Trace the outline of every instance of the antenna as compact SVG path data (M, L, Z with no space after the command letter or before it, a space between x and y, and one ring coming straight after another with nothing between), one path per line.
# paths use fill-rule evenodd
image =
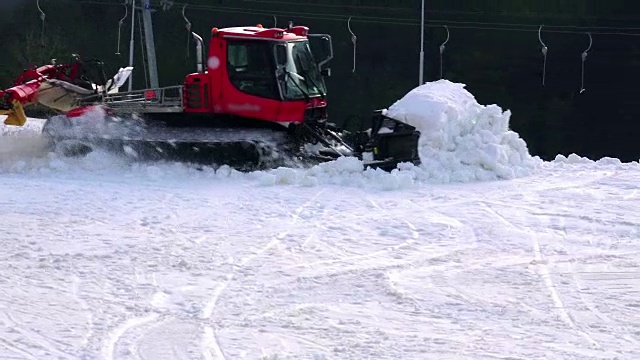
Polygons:
M273 16L274 24L274 28L277 28L277 18L274 14Z
M542 85L545 86L546 70L546 64L548 48L544 42L543 41L541 36L541 32L543 25L541 25L538 32L539 42L540 42L542 46L541 51L543 55L543 66L542 81Z
M128 15L128 11L127 0L125 0L125 2L123 4L125 8L125 14L123 18L121 19L120 19L118 27L118 38L116 55L121 55L120 51L121 39L121 29L124 21L127 17Z
M587 49L582 53L581 58L582 62L581 71L581 86L580 93L582 93L586 90L584 87L584 82L585 66L585 62L587 58L588 53L592 46L593 42L592 38L591 33L586 33L589 37L589 45Z
M187 60L190 56L190 49L191 31L192 25L191 23L186 16L185 12L186 10L187 4L184 4L183 8L182 9L182 14L183 18L186 22L185 27L187 31L187 41L186 54Z
M443 55L445 48L445 46L449 40L450 36L450 33L447 25L444 25L445 31L446 29L447 35L446 40L441 44L439 48L440 54L440 79L442 79L443 75Z
M352 73L355 73L356 67L356 48L357 38L355 34L353 32L351 28L350 24L352 17L349 17L348 22L348 31L350 32L351 36L351 40L353 44L353 66Z
M43 11L40 6L40 0L37 0L36 3L38 9L40 13L40 18L42 22L41 44L44 48L45 44L45 21L46 15Z

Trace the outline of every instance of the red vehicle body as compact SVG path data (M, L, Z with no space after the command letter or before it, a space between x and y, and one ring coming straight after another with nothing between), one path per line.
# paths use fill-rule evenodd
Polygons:
M258 95L245 92L232 82L234 69L230 54L232 47L247 41L255 40L267 42L298 42L307 41L308 27L296 26L286 31L279 29L265 29L261 27L239 27L219 30L215 28L212 31L206 64L208 69L204 72L191 74L186 77L185 85L184 111L191 113L211 113L237 116L244 118L251 118L287 124L292 123L302 123L305 119L305 110L315 108L326 108L327 103L323 96L317 95L306 99L285 99ZM263 80L273 77L276 66L269 64L267 60L261 69L272 69ZM271 55L267 52L252 58L256 59L262 55Z

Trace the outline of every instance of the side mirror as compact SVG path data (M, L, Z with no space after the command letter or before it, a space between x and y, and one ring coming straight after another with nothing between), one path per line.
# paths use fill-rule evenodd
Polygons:
M331 41L329 37L327 36L322 36L321 39L320 43L321 47L320 46L321 51L324 55L320 61L324 61L332 57L333 53Z
M308 34L309 44L314 57L318 63L318 67L321 68L333 58L333 53L332 40L330 35L326 34Z
M331 75L331 70L330 68L326 68L321 70L321 75L325 77L330 77Z

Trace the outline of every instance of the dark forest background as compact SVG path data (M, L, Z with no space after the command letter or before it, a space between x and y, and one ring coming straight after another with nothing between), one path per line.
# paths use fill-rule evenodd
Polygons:
M425 81L438 80L442 64L442 78L463 83L482 105L495 104L512 111L511 128L524 138L532 154L549 160L557 155L574 153L594 159L608 156L631 162L640 159L640 104L637 87L640 81L640 2L626 0L425 0ZM358 119L368 118L374 109L387 107L418 85L421 0L186 0L176 1L150 0L156 8L153 16L161 86L180 84L185 74L195 70L193 43L188 55L188 40L182 13L183 4L187 4L186 14L195 31L205 38L212 27L263 24L285 26L288 21L307 26L315 33L329 33L333 37L335 56L332 65L333 76L328 79L331 120L348 128L358 127ZM13 4L0 0L5 4L0 9L0 30L3 35L3 48L0 60L0 86L8 87L21 70L31 65L47 63L53 58L63 59L74 53L102 59L113 71L128 64L129 52L130 16L123 22L119 56L117 52L119 20L125 15L124 0L39 0L39 6L45 14L44 31L36 0L12 0ZM145 87L139 32L136 27L136 55L135 88ZM588 31L594 40L585 61L584 92L580 93L582 55L589 45ZM356 67L353 73L353 44L347 25L351 16L350 26L357 37ZM538 36L540 24L542 39L548 48L543 86L543 55ZM447 37L446 24L450 36L441 59L439 47Z

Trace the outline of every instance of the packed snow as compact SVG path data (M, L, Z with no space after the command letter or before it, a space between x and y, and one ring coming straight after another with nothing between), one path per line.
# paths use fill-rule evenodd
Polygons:
M607 158L594 161L573 154L547 163L529 155L524 141L508 127L510 113L495 105L481 106L463 86L443 80L419 86L390 106L386 114L416 125L422 132L420 143L421 166L405 164L390 173L363 168L358 159L346 158L305 169L284 168L243 174L226 167L205 170L174 163L142 163L94 151L85 158L64 158L49 152L39 133L43 121L31 118L25 128L0 127L0 257L0 359L489 359L636 359L640 357L640 244L640 165Z

